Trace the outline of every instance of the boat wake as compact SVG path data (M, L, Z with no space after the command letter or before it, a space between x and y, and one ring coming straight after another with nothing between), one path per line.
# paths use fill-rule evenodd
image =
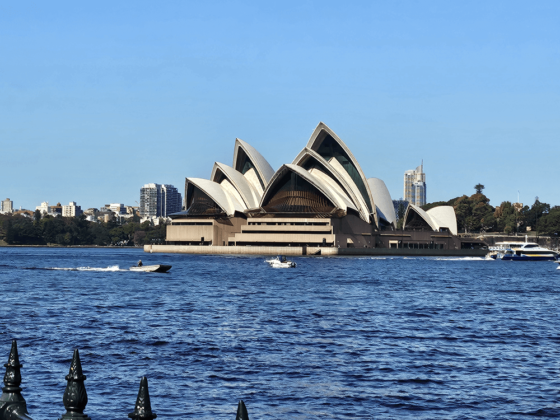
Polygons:
M483 261L488 260L484 257L441 257L423 256L419 256L417 257L404 257L401 259L408 260L421 260L442 261Z
M109 266L104 268L100 267L74 267L76 268L68 267L55 267L35 268L37 267L28 268L26 269L37 270L48 270L71 271L89 271L106 272L129 271L122 269L117 265L113 266Z
M435 258L435 260L442 261L483 261L488 260L484 257L437 257L439 258Z

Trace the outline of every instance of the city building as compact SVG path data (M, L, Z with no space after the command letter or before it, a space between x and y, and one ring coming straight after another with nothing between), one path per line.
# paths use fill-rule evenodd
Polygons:
M113 212L118 215L122 215L127 214L127 212L124 204L117 203L114 203L110 204L106 204L105 207Z
M167 217L170 215L181 211L182 203L181 195L173 185L165 184L159 184L151 183L143 186L140 191L140 204L139 209L140 213L140 217L145 218Z
M13 211L13 201L12 201L8 198L7 198L1 202L1 212L4 213L12 213Z
M138 213L139 207L137 206L125 206L126 212L128 215L132 216Z
M12 213L15 215L20 215L25 217L32 218L34 217L34 212L30 210L21 209L20 207L20 210L16 210Z
M49 206L49 212L48 214L52 216L62 216L63 211L63 207L59 201L56 205L57 206Z
M42 202L40 206L36 206L36 210L39 210L42 216L44 216L50 213L50 209L49 204L48 202Z
M185 210L171 215L172 222L167 227L166 245L155 246L155 252L203 252L199 246L212 246L212 253L229 252L225 248L234 246L233 252L296 252L307 254L339 254L348 248L392 248L457 250L463 248L462 239L456 236L457 228L453 207L435 208L426 213L415 206L404 214L406 230L396 230L396 213L393 201L383 181L377 178L367 178L355 157L345 143L325 123L319 123L306 145L291 163L285 164L275 171L257 150L242 140L236 138L232 166L216 162L208 179L186 177L185 183ZM141 211L148 215L147 202L155 203L158 195L157 184L148 184L142 190ZM426 182L420 165L415 182ZM482 245L470 243L464 249Z
M87 216L96 216L96 214L100 211L96 208L89 208L82 212Z
M426 204L426 177L423 171L423 163L414 170L407 170L404 174L404 200L408 201L411 204L418 206L422 206Z
M77 217L81 215L82 213L81 206L77 206L75 202L71 202L67 205L62 206L62 216L65 217Z

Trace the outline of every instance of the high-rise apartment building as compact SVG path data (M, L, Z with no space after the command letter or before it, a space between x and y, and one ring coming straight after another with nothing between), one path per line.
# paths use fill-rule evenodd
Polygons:
M140 191L140 207L139 209L141 218L160 217L166 217L173 213L180 212L182 207L182 200L181 195L173 185L167 184L159 184L151 183L143 186Z
M4 213L12 213L13 211L13 201L12 201L8 198L7 198L1 202L1 212Z
M63 205L62 208L62 216L65 217L77 217L81 215L82 213L81 206L77 206L75 202L70 202L69 205Z
M414 170L407 170L404 174L404 199L410 203L417 206L422 206L426 204L426 177L423 171L423 163Z

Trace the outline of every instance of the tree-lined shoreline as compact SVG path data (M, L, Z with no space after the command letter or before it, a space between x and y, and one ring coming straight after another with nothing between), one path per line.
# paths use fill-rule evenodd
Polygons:
M560 235L560 206L553 206L539 201L537 196L532 206L522 206L518 203L512 203L506 200L496 207L490 206L490 199L483 194L484 185L478 183L475 187L476 193L470 196L464 195L452 199L448 201L433 202L421 207L424 211L434 207L445 205L453 207L457 216L458 232L486 232L510 234L515 233L524 233L531 231L541 235L556 236Z
M0 214L0 237L9 245L60 246L142 246L146 244L164 243L166 235L166 224L162 218L157 226L148 220L142 223L137 215L120 223L115 219L104 223L86 221L85 216L75 217L63 217L43 216L36 210L33 218L17 214ZM560 207L540 202L538 196L531 206L505 201L495 208L490 203L490 199L482 193L484 186L478 183L475 187L476 193L470 196L464 195L449 200L430 203L422 207L424 210L443 205L452 206L456 214L459 233L487 233L506 234L534 232L538 235L556 237L560 236ZM405 209L399 209L399 228L401 228Z
M105 223L91 222L86 220L85 216L73 217L59 217L47 216L41 217L40 213L36 211L33 219L22 215L4 214L0 215L0 236L8 245L63 246L137 246L153 243L161 243L165 240L166 226L162 219L157 226L148 221L140 223L140 219L136 216L119 224L116 220L109 221Z

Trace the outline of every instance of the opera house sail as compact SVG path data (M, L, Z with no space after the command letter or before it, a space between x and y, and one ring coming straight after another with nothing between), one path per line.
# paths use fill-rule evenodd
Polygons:
M334 255L348 253L367 253L398 249L416 250L461 249L462 244L458 237L454 210L450 207L438 207L425 211L413 204L406 211L404 230L397 230L396 217L390 194L384 182L378 178L367 178L357 160L346 144L325 123L319 123L307 143L291 163L284 164L276 171L252 145L240 139L235 140L232 167L216 161L208 179L186 177L185 183L185 209L172 215L172 224L167 226L166 245L150 246L150 252L251 253L272 254L277 253Z

